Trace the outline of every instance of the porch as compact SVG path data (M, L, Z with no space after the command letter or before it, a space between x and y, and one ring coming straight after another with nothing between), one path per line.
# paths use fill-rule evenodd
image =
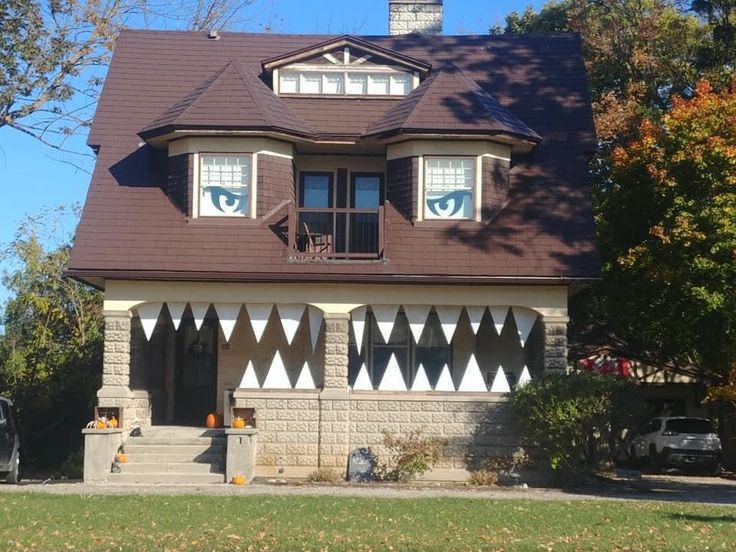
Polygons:
M504 394L549 370L564 370L566 363L566 291L564 287L527 288L511 286L480 287L289 284L249 284L109 282L106 292L106 331L103 385L98 394L99 406L120 408L122 426L179 425L202 426L208 412L224 413L227 425L234 409L253 409L258 437L255 474L265 476L302 477L319 468L345 469L350 451L367 445L381 453L382 432L405 433L415 428L450 441L440 466L431 476L437 479L465 479L467 453L484 454L509 451L518 444Z

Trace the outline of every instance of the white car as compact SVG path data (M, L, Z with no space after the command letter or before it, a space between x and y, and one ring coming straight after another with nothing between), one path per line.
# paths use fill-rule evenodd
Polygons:
M706 469L715 475L721 473L722 448L720 439L714 430L711 421L705 418L685 417L659 417L651 420L646 428L633 441L630 452L631 459L635 461L648 459L653 470L658 471L667 467L696 468Z

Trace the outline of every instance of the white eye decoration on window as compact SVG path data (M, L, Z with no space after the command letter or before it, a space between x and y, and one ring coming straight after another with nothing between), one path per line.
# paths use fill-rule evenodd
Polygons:
M199 216L240 217L246 217L249 213L249 185L250 163L249 156L237 155L201 155L201 162L199 205Z
M425 219L473 219L473 182L474 178L473 169L473 160L469 159L430 159L426 160L425 181Z

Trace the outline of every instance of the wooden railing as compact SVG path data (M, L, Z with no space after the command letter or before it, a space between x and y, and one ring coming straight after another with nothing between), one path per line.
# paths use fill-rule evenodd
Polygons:
M384 246L384 210L382 206L376 209L332 208L299 208L291 204L289 212L288 222L289 236L289 256L293 259L324 260L363 260L378 259L382 257Z

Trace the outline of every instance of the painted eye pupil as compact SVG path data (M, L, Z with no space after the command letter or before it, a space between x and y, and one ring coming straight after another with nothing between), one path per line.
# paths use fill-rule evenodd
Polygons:
M222 187L211 187L210 190L211 201L215 208L224 213L238 211L242 209L246 196L245 192L242 195Z
M432 199L427 199L427 205L432 213L438 217L452 217L459 213L463 207L466 197L471 197L472 195L471 191L461 190L456 190L438 198Z

